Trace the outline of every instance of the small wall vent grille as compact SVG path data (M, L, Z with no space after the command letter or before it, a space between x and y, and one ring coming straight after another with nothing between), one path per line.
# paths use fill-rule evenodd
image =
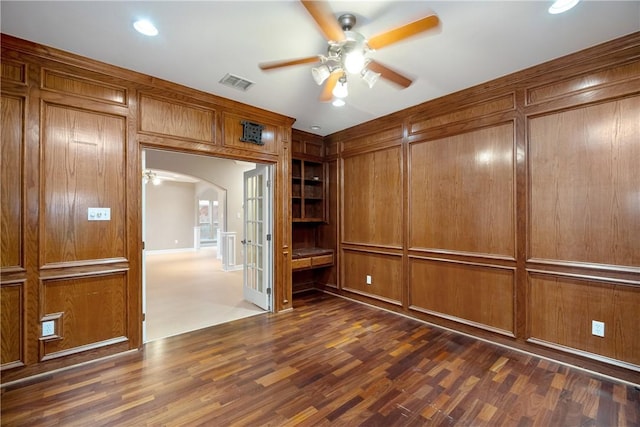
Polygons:
M224 85L243 91L247 90L255 83L248 80L238 76L231 74L227 73L219 82Z

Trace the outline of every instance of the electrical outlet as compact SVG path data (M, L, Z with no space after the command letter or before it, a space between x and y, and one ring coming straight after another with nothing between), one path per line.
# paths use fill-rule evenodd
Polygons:
M602 337L606 336L605 335L605 323L600 321L592 320L592 335Z
M42 322L42 337L45 337L50 336L55 334L55 322L52 320L48 321L46 321Z
M372 279L371 275L366 275L366 283L367 285L371 285L372 283Z

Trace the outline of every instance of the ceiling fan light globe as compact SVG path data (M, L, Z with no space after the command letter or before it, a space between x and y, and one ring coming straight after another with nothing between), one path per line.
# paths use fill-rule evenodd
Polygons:
M346 71L353 74L357 74L361 72L365 65L365 56L363 51L359 50L360 51L352 51L347 53L344 60L344 64Z
M335 86L332 92L333 96L337 98L344 98L348 96L348 91L347 84L346 80L342 81L342 78Z
M343 65L347 72L354 74L360 73L366 65L366 40L362 34L354 31L345 31L345 35L347 39L343 44L342 52L343 58Z
M332 105L336 107L341 107L345 105L346 104L344 100L340 98L336 98L338 99L333 100Z
M319 66L311 69L312 76L315 82L319 85L320 85L328 78L331 73L330 69L329 68L326 64L323 64Z
M369 88L371 88L375 85L379 78L380 78L381 74L370 70L363 70L362 75L363 80L368 84Z

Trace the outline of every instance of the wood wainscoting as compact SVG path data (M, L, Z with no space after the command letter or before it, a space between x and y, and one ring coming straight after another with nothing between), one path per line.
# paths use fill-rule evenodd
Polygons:
M640 424L640 391L633 386L425 324L409 318L322 293L308 293L295 298L296 310L247 318L146 344L142 352L123 355L2 388L2 424L36 426L69 425L85 426L117 425L316 426L324 425L373 426L471 425L476 426L632 426Z
M640 172L640 33L636 33L331 135L325 139L328 160L336 162L339 177L337 203L331 203L328 235L338 236L338 279L336 293L523 349L631 379L640 379L640 330L637 317L640 307ZM605 323L605 337L594 336L591 330L593 320ZM372 276L371 285L366 284L366 275Z

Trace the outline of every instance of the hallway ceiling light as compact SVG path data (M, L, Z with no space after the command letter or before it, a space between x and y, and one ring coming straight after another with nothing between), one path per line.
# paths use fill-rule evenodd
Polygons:
M146 170L143 174L143 180L146 185L150 182L154 185L159 185L161 184L161 180L157 175L156 173L150 170Z

